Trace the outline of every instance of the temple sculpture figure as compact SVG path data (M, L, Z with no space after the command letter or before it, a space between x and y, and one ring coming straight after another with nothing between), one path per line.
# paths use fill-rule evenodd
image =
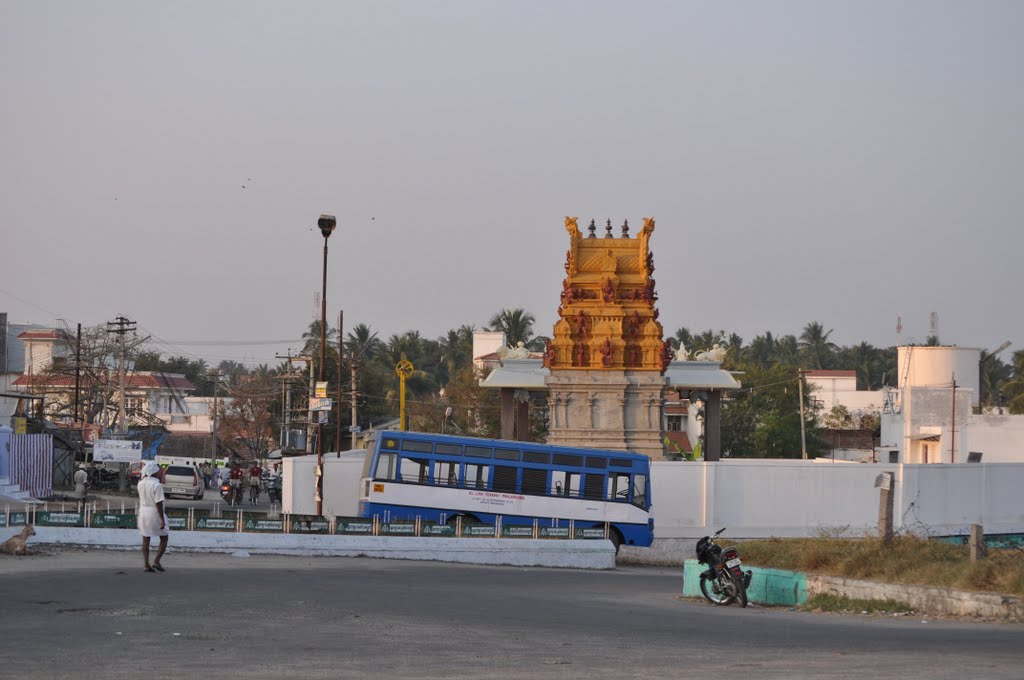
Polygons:
M549 443L626 450L661 457L664 448L660 434L665 370L674 358L673 347L663 339L663 329L658 320L653 257L648 245L656 224L653 218L646 218L635 238L630 237L628 222L622 225L620 238L614 237L609 219L603 236L597 237L597 225L591 220L587 236L580 232L576 217L564 218L569 240L557 322L543 362L550 372L545 382L549 390Z

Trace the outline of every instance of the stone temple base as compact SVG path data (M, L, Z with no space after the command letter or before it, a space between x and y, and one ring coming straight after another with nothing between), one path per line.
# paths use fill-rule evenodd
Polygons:
M589 370L555 370L545 379L549 392L549 444L618 450L644 454L656 459L664 458L664 446L661 439L663 392L668 380L657 371Z

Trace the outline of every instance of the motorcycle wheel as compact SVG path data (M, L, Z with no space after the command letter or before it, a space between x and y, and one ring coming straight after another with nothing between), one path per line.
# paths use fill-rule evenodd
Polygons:
M744 580L742 576L738 578L730 574L732 580L736 589L736 600L740 607L743 608L747 607L748 601L747 593Z
M700 589L704 597L710 602L718 606L725 606L731 604L736 598L736 587L734 582L729 577L712 579L702 574L700 578Z

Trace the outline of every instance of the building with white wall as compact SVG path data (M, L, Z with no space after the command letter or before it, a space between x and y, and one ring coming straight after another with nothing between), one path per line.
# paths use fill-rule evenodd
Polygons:
M881 419L881 440L878 453L879 461L918 464L984 462L1024 462L1024 416L975 414L973 409L980 404L979 395L981 350L976 348L911 346L898 348L898 365L899 385L886 400Z
M835 406L843 406L855 420L865 415L878 415L882 410L884 399L884 391L857 390L857 378L855 370L807 370L804 374L811 398L819 403L821 415L829 414Z

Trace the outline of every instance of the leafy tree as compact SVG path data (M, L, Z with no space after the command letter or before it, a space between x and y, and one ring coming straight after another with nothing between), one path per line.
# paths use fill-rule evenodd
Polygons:
M1007 405L1011 414L1024 414L1024 350L1019 350L1013 353L1013 375L1011 379L1002 384L1002 393L1007 400Z
M277 428L276 406L280 389L273 377L268 375L260 375L242 377L228 384L226 391L230 399L225 400L218 428L218 438L225 447L234 452L245 449L253 458L264 459L272 448L276 446Z
M722 448L733 456L792 458L801 458L800 409L796 366L780 364L767 369L751 364L744 367L743 383L744 389L733 393L723 405L722 424ZM826 445L819 437L809 394L804 392L805 408L808 414L805 424L808 453L814 455L825 450Z

